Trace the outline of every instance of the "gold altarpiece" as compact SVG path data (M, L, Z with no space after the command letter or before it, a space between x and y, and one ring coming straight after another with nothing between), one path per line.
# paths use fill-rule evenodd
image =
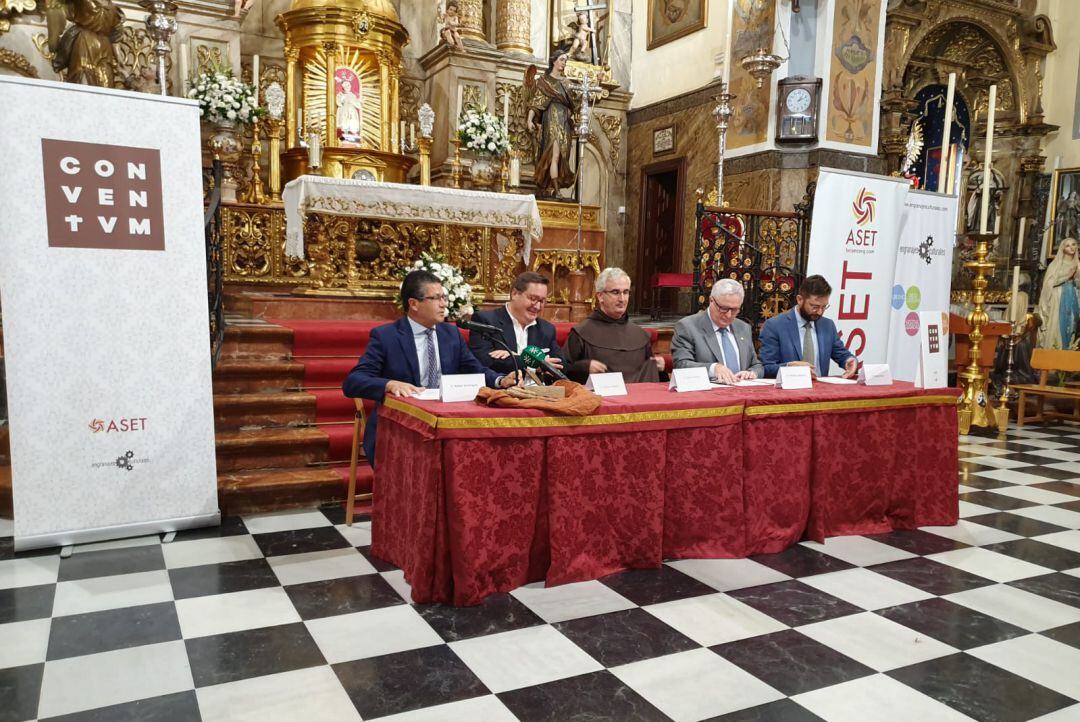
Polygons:
M286 83L286 148L281 156L285 182L310 172L308 148L301 146L301 133L306 144L313 132L319 133L321 148L321 175L340 178L365 178L388 182L404 182L415 161L400 152L399 119L399 91L402 63L401 50L410 40L390 0L294 0L289 10L278 16L277 23L285 37Z

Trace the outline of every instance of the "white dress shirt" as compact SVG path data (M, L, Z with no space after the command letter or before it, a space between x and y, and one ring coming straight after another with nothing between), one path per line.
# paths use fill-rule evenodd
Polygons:
M536 319L524 326L521 326L517 319L513 315L510 311L509 304L506 307L507 312L511 319L515 335L516 343L516 352L519 356L528 345L527 335L528 329L536 325Z

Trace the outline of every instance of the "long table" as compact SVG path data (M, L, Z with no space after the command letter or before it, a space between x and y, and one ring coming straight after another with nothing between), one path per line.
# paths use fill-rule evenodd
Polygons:
M812 390L788 391L769 387L727 388L676 394L662 384L632 384L626 397L607 397L593 416L572 418L546 415L538 411L389 398L380 409L371 552L403 569L415 601L474 605L488 595L540 580L552 585L594 579L626 568L653 568L672 558L735 558L780 551L805 538L821 541L832 535L880 533L899 528L955 524L958 517L956 389L919 390L904 382L886 386L816 384Z

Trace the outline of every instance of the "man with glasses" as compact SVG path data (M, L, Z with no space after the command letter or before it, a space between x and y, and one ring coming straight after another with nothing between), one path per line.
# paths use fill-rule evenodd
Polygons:
M417 270L407 274L401 286L401 302L406 315L394 322L372 329L366 350L343 383L343 390L346 397L371 399L377 403L375 409L368 419L363 442L365 456L374 465L378 407L387 395L401 397L416 395L426 388L439 388L442 375L484 373L488 386L505 388L514 384L516 377L513 373L501 375L481 365L466 345L456 326L444 323L449 299L437 276L427 271Z
M732 279L721 279L712 286L708 308L683 319L676 324L671 343L674 368L706 367L711 380L726 384L758 378L763 375L764 369L755 351L749 324L737 318L744 299L745 291L741 284Z
M567 374L569 378L580 383L585 383L591 373L621 372L626 383L657 382L664 367L664 357L652 353L650 336L645 330L629 321L628 314L631 281L628 275L620 268L606 268L597 277L595 285L598 308L588 317L571 330L566 346Z
M780 366L810 366L813 376L828 376L830 359L844 369L843 378L852 378L857 374L858 360L844 345L840 339L834 321L823 316L828 306L832 288L821 275L811 275L804 280L796 296L796 306L790 310L767 320L760 333L760 355L767 377L775 377Z
M492 311L476 312L471 320L501 328L505 344L518 355L529 345L539 347L547 353L547 360L554 367L563 369L563 352L556 340L556 329L551 323L540 317L547 300L549 288L549 279L537 272L523 272L513 281L509 300L504 307ZM500 373L511 373L514 369L513 360L505 349L497 348L487 336L472 332L469 339L469 346L476 358L484 365Z

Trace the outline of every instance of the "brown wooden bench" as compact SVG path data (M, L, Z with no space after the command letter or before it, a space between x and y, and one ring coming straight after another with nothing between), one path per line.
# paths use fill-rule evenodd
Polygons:
M1080 372L1080 351L1035 348L1032 353L1031 367L1040 372L1038 384L1018 384L1011 387L1019 393L1017 416L1017 426L1021 427L1027 422L1042 422L1049 419L1067 419L1080 421L1080 389L1073 386L1052 386L1047 384L1050 372ZM1044 411L1044 402L1047 397L1071 399L1075 402L1072 415L1053 411ZM1036 401L1036 415L1026 417L1026 398L1031 395Z

